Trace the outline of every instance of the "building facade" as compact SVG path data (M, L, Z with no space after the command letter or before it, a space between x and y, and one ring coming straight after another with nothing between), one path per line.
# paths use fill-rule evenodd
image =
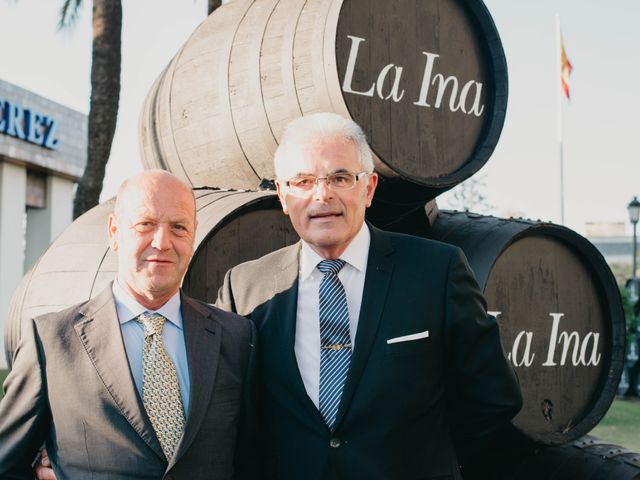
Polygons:
M75 183L82 174L86 164L87 150L87 116L0 79L0 332L4 332L7 314L13 292L24 275L51 243L72 222L72 205ZM6 368L3 333L0 337L0 368Z

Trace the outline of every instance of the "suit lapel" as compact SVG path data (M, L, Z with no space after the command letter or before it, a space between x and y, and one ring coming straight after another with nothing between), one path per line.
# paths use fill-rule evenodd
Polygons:
M137 433L145 442L160 458L164 459L164 454L146 413L132 378L118 320L115 304L110 285L96 297L88 302L80 312L83 316L74 326L76 332L102 381L122 413Z
M181 306L183 319L184 333L189 368L190 386L190 406L187 415L184 434L177 447L173 458L169 460L168 470L174 465L189 447L198 432L211 400L219 359L222 336L220 326L217 321L209 319L212 313L181 293Z
M393 263L390 257L393 252L393 248L384 232L373 227L369 226L371 234L371 239L363 294L353 354L350 367L337 414L335 428L339 428L341 422L350 404L368 360L373 344L377 334L393 272Z
M308 418L316 418L322 425L326 425L315 405L307 393L298 365L295 354L295 340L297 309L299 264L300 242L290 249L280 262L280 274L274 276L274 299L276 316L278 320L278 334L279 344L275 345L273 352L280 352L282 359L280 368L283 372L283 377L290 379L290 387L294 398L298 400L300 404L307 412Z

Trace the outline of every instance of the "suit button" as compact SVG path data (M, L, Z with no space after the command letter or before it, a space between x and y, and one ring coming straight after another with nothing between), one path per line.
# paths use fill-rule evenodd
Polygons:
M329 443L331 448L338 448L341 446L341 442L339 438L331 438Z

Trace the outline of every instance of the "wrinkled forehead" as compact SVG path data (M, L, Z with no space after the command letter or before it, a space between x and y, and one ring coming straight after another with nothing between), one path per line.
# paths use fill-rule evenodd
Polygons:
M174 221L186 222L195 221L195 207L193 195L190 190L166 186L144 185L133 185L122 191L119 196L115 212L117 217L131 221L142 219L165 221Z

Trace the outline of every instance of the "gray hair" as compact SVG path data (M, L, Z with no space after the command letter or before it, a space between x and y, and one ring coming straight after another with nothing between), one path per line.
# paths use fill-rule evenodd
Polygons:
M303 154L305 150L323 138L341 138L354 144L358 151L359 163L363 170L369 173L373 172L374 166L372 155L365 135L361 127L352 120L343 117L335 113L324 112L304 116L290 122L286 127L274 156L274 165L277 179L284 180L283 175L287 163L290 159Z

